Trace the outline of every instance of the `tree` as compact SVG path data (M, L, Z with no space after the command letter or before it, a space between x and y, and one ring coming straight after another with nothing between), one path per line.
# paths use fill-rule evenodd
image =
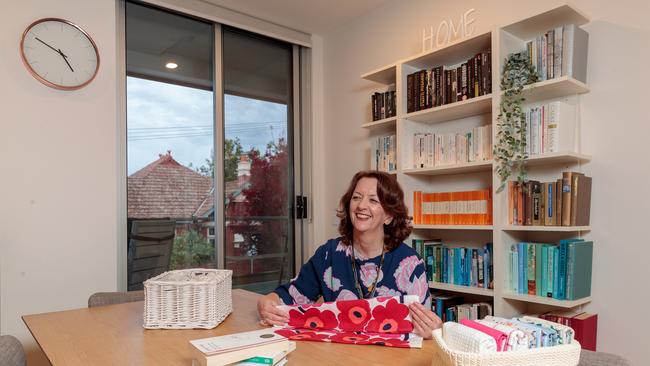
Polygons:
M224 164L225 182L232 181L237 179L237 170L239 158L243 153L243 149L239 138L238 137L234 139L225 139L224 146ZM214 162L213 158L214 154L214 150L211 150L210 157L205 159L205 164L195 169L199 173L206 176L214 177ZM189 167L192 168L192 164L190 163Z
M245 198L245 202L237 202L231 199L226 211L228 217L247 217L272 216L277 217L287 216L289 204L287 192L287 185L289 177L288 154L288 147L284 138L267 144L267 152L263 155L257 150L253 149L248 154L251 165L251 173L248 183L241 193ZM283 220L242 220L236 221L232 219L228 226L244 237L244 244L241 248L241 255L245 255L250 252L254 252L258 254L279 253L283 252L288 230L287 222Z

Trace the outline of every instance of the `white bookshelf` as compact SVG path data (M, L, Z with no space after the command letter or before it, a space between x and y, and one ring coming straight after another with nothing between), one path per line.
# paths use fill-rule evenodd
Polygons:
M394 129L396 124L397 118L395 117L391 117L383 119L366 123L360 126L363 128L370 129L385 129L389 128Z
M483 189L491 185L493 201L493 225L414 225L412 238L425 239L441 239L445 243L479 249L487 242L493 242L493 290L434 282L429 283L429 288L472 295L486 296L493 298L495 315L508 317L527 312L537 312L561 308L573 308L591 302L591 297L572 301L512 293L509 288L508 253L512 244L524 241L557 243L559 239L572 237L591 230L591 226L513 226L508 223L508 190L497 192L500 182L493 160L413 169L414 134L419 133L463 133L476 127L492 125L492 142L496 142L499 105L504 92L500 88L501 70L505 59L511 53L525 50L527 41L551 29L566 24L584 25L590 21L587 16L567 5L562 5L547 11L466 39L462 39L435 50L414 55L363 74L363 79L395 88L397 99L397 115L393 118L362 124L363 128L369 130L372 136L377 129L395 131L397 147L397 178L404 190L409 212L413 213L413 191L444 192ZM491 48L492 86L491 93L466 100L418 111L407 113L407 75L437 66L454 67L488 48ZM592 157L582 152L578 137L572 150L530 156L526 161L530 180L553 181L561 177L562 170L582 171L582 165L590 162ZM590 92L586 84L567 75L533 84L524 89L525 103L542 103L559 98L573 98L579 103L577 95ZM581 133L580 113L576 113L575 134L579 137Z
M418 224L414 224L412 229L418 229L441 230L468 230L487 231L491 231L494 229L493 225L438 225Z
M524 302L544 305L548 305L553 307L568 308L572 308L586 304L591 302L591 297L582 298L577 300L559 300L547 297L533 295L521 294L517 294L509 292L504 292L501 296L506 299L512 300L516 300Z
M535 226L513 225L508 225L503 227L502 231L512 231L535 232L585 232L591 230L591 226Z
M488 160L486 161L474 162L459 164L438 166L429 168L423 168L403 169L401 173L409 175L428 175L428 176L457 174L473 172L489 171L492 170L492 160Z
M456 292L460 293L478 295L492 297L494 296L494 290L480 287L464 286L455 285L451 284L432 281L429 281L429 286L431 289L435 289Z

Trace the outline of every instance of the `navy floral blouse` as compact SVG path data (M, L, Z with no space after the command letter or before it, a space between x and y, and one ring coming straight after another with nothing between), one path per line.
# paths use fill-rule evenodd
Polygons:
M325 301L348 300L359 298L354 279L351 264L352 247L344 245L338 238L328 240L325 244L319 247L307 263L303 265L297 277L285 284L278 287L275 291L286 305L314 303L321 295ZM375 297L410 295L417 295L424 306L430 310L430 297L424 263L415 250L403 242L397 248L385 253L383 265L379 274ZM355 250L358 280L364 297L368 296L368 292L376 278L381 256L370 258L364 258Z

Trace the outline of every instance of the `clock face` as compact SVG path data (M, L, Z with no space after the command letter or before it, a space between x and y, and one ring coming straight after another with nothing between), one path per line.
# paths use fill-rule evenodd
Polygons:
M24 64L36 79L48 86L63 90L72 90L81 88L93 80L99 67L99 57L95 43L81 28L63 19L47 18L36 21L25 30L21 44L21 54Z

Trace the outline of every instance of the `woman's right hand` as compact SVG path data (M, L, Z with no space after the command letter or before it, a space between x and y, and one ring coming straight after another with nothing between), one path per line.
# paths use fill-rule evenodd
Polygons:
M275 292L271 292L258 300L257 308L261 319L261 323L267 325L274 325L283 326L287 324L289 319L288 314L284 311L277 308L276 306L282 304L279 296Z

